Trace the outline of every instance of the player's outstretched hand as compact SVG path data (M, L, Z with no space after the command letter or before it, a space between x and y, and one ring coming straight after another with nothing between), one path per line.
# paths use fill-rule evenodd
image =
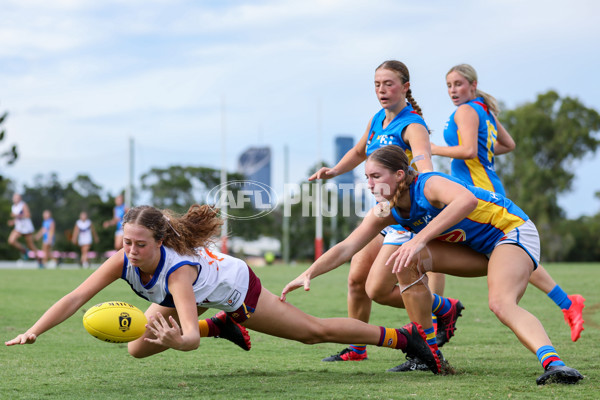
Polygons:
M425 243L421 242L415 238L413 238L405 243L396 250L387 260L385 265L392 266L392 273L399 273L402 268L407 267L414 261L418 262L418 258L419 254L425 247Z
M318 179L329 179L333 178L338 175L337 171L335 169L326 167L323 167L319 169L319 170L309 177L309 181L312 181Z
M6 341L5 344L6 346L19 345L28 344L32 344L36 341L37 337L35 334L26 332L26 333L21 334L9 341Z
M148 323L145 327L150 330L155 337L156 338L144 338L145 341L166 347L176 349L180 348L183 340L181 330L175 319L171 315L168 322L161 313L157 311L156 316L150 316Z
M310 278L305 275L306 274L302 274L295 279L287 284L284 288L280 297L280 301L286 301L286 295L290 292L300 287L304 287L305 292L310 290Z

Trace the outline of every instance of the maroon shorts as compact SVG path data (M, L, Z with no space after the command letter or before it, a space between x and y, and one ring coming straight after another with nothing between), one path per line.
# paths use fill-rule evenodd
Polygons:
M255 310L261 291L262 285L259 278L255 274L250 267L248 267L249 273L249 278L248 289L247 294L241 307L236 310L232 312L227 313L232 319L238 323L242 323L248 319Z

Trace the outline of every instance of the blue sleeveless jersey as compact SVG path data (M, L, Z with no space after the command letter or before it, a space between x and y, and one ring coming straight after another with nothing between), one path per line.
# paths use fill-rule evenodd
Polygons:
M459 178L471 185L495 192L505 195L505 190L499 178L496 173L494 163L494 149L497 139L497 126L494 118L484 103L483 98L479 97L464 104L471 106L477 112L479 120L478 133L478 144L477 157L469 160L453 159L451 165L451 175ZM444 129L444 138L448 146L456 146L462 144L462 138L454 119L456 110L450 117Z
M396 145L401 147L407 155L410 163L413 158L412 152L408 144L406 144L402 138L402 135L407 126L413 123L421 124L428 129L423 118L417 113L409 103L407 104L388 126L384 130L383 125L386 116L385 109L381 109L372 119L369 136L367 141L366 150L366 155L368 156L377 149L387 145ZM391 227L398 230L404 230L402 226L395 225Z
M52 218L47 219L43 220L42 226L43 228L43 241L45 244L48 240L48 235L50 231L51 226L54 221ZM53 241L54 243L54 239L53 237Z
M123 204L119 206L115 206L114 209L115 216L119 218L119 220L116 226L116 230L118 231L123 229L123 226L122 221L125 214L125 205Z
M421 116L415 111L411 105L407 103L405 107L384 130L383 123L385 119L385 110L381 109L372 119L369 136L367 141L366 150L366 155L368 156L377 149L386 145L395 145L399 146L405 151L409 158L409 162L412 161L412 153L410 147L402 140L402 135L407 126L413 123L417 123L422 125L427 129L425 122Z
M503 195L470 185L459 179L442 173L431 172L420 174L410 186L411 209L409 218L402 218L396 209L392 208L392 214L397 222L409 230L418 233L434 218L444 209L437 208L430 204L423 193L426 181L433 176L440 176L460 184L470 190L478 199L477 207L464 219L440 234L437 239L449 242L462 243L481 253L488 254L494 249L495 244L509 232L525 223L529 218L519 207Z

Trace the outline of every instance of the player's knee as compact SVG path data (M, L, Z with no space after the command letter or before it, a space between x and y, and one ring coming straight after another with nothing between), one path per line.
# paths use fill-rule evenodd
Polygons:
M422 278L424 274L419 270L417 264L413 262L409 265L402 268L400 270L396 275L399 284L401 288L405 288L409 287L414 284Z
M377 286L372 286L366 285L366 292L369 298L374 301L380 304L386 305L389 297L390 293L389 287L382 288Z
M489 309L495 314L500 321L504 321L510 316L512 305L504 299L500 297L496 297L490 296L488 302Z
M366 291L365 286L365 281L362 277L354 276L351 274L349 274L348 279L348 286L349 294L352 295L364 295Z

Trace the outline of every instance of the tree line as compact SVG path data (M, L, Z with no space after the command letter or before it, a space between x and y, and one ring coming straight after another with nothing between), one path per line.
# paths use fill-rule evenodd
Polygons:
M497 171L503 182L508 196L528 214L538 227L542 244L542 258L546 261L600 261L600 247L597 239L600 235L600 192L595 195L599 205L597 214L570 220L558 203L558 196L571 190L576 173L573 168L577 161L596 152L599 144L600 116L596 110L586 107L576 98L559 96L554 90L536 96L536 100L501 113L500 120L513 137L517 145L513 152L497 157ZM69 241L69 235L81 211L87 211L101 239L92 249L100 253L112 249L114 228L104 229L101 222L111 218L114 199L88 175L79 175L73 181L62 184L55 172L45 176L39 175L20 192L30 207L35 227L41 227L43 209L51 210L57 226L56 248L65 251L76 251L77 247ZM191 203L203 203L208 192L220 183L220 171L206 166L175 166L164 168L153 168L141 176L134 200L144 194L157 208L168 208L184 213ZM279 204L275 210L257 219L242 218L256 212L250 206L228 211L234 217L228 220L229 235L251 240L264 236L282 238L284 211L283 204ZM303 204L293 204L289 209L290 256L292 260L309 260L314 254L315 217L303 215ZM10 229L5 222L10 216L11 197L16 188L10 179L1 179L0 187L0 259L16 259L19 254L6 243ZM338 214L333 217L324 217L323 236L325 247L347 236L361 220L359 216ZM14 144L5 154L5 165L16 160L17 152ZM232 173L227 176L228 181L244 180L244 175ZM306 173L307 177L324 163L317 163ZM314 191L314 184L301 186L303 191ZM5 137L2 130L0 141ZM4 113L0 123L7 117Z

